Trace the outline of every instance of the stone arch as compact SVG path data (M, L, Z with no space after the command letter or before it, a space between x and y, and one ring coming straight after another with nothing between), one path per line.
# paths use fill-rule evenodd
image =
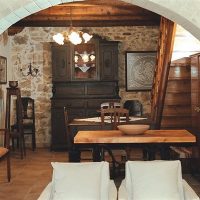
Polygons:
M200 40L200 20L198 20L198 13L200 12L200 8L199 6L200 0L192 0L188 1L176 0L177 1L171 0L166 0L164 5L162 0L122 0L128 3L134 4L159 14L181 25L190 32L196 37ZM40 4L34 0L29 0L28 2L24 1L19 4L16 3L12 5L13 9L11 12L10 9L2 8L6 10L0 19L0 33L4 32L8 28L13 24L25 17L29 15L49 7L54 6L50 2L46 4L40 3ZM54 5L61 3L72 2L72 0L59 0L61 2L55 1ZM6 6L8 7L7 2Z

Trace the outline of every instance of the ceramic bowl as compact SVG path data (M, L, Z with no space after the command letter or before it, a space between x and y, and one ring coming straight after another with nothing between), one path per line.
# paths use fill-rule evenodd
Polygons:
M9 81L9 87L14 88L18 87L18 81Z
M146 130L148 130L150 126L149 125L139 124L127 124L125 125L119 125L117 126L119 130L121 130L124 134L131 135L143 134Z

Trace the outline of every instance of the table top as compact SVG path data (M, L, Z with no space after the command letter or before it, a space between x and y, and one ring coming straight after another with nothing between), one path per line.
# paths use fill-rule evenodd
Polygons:
M196 141L196 137L186 130L148 130L142 134L132 136L128 135L126 135L119 130L99 130L95 131L79 131L75 137L74 139L74 143L77 144L84 144L111 143L115 144L132 143L195 143Z

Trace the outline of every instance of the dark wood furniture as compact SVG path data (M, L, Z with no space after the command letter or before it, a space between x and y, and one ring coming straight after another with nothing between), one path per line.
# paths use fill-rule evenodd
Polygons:
M53 43L52 46L52 56L53 88L53 96L51 100L52 133L51 150L68 149L67 140L64 125L63 107L66 107L68 111L69 120L82 117L90 117L100 115L96 112L100 108L100 104L104 102L119 102L120 98L118 94L119 89L118 86L118 42L114 41L108 41L94 36L90 43L80 46L78 45L74 46L71 44L65 44L61 46Z
M33 99L29 97L22 97L21 99L22 103L23 115L23 127L24 135L31 135L32 139L32 150L34 151L36 147L35 129L35 110L34 99Z
M168 154L169 145L174 144L180 145L195 144L196 140L196 137L192 134L186 130L148 130L143 134L131 136L130 135L126 135L119 130L98 130L96 131L79 131L75 137L73 142L78 146L76 147L81 146L86 144L90 144L94 147L94 152L96 152L94 159L95 161L100 160L101 160L101 153L100 155L101 149L101 144L113 145L116 144L116 145L120 144L126 146L134 145L139 144L148 144L157 145L162 144L163 152L161 155L161 159L169 159ZM167 152L164 151L167 150Z
M9 130L5 129L0 129L0 135L3 135L4 139L4 144L1 148L0 146L0 161L6 159L7 161L7 176L8 182L10 182L11 174L10 159L9 143Z
M143 107L141 102L137 100L128 100L124 103L123 107L129 110L129 116L142 116L143 114Z
M14 142L16 139L20 150L21 159L23 159L26 154L25 143L23 127L22 101L21 100L21 92L19 88L18 88L12 87L14 88L7 88L6 107L6 113L5 124L5 128L9 130L10 132L10 137L12 140L12 146L14 150ZM12 127L10 123L11 123L11 102L12 96L16 97L17 106L16 111L17 125L17 129L14 128L11 130Z
M89 130L112 130L113 128L113 124L109 123L111 122L110 120L106 120L103 126L102 123L101 117L94 117L92 118L84 118L76 119L72 120L69 124L70 130L70 137L72 141L73 141L78 131ZM147 118L145 120L145 118L137 120L135 120L135 117L129 117L129 123L132 124L151 124L151 120ZM75 152L76 162L79 158L80 161L80 156L78 156L78 152L77 155ZM127 122L123 120L120 124L126 124ZM73 146L74 149L74 143L73 143L69 146ZM76 148L75 150L77 150Z
M22 109L22 116L23 124L22 122L24 135L31 135L32 145L32 150L34 151L36 147L35 127L35 110L34 99L33 99L29 97L21 97ZM19 124L20 118L19 120L19 115L17 115L17 120L16 124L12 125L12 130L18 130L19 128ZM20 112L18 107L18 103L16 100L17 104L16 106L17 110L17 114L18 113Z

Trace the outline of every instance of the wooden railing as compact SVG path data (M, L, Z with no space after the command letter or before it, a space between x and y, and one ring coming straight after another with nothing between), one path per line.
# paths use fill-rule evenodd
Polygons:
M152 121L154 124L154 128L156 129L160 129L161 122L164 103L167 85L169 71L172 52L173 48L175 31L175 27L176 27L175 23L163 17L161 17L160 28L160 36L158 46L157 56L157 60L154 75L151 98L151 113Z

